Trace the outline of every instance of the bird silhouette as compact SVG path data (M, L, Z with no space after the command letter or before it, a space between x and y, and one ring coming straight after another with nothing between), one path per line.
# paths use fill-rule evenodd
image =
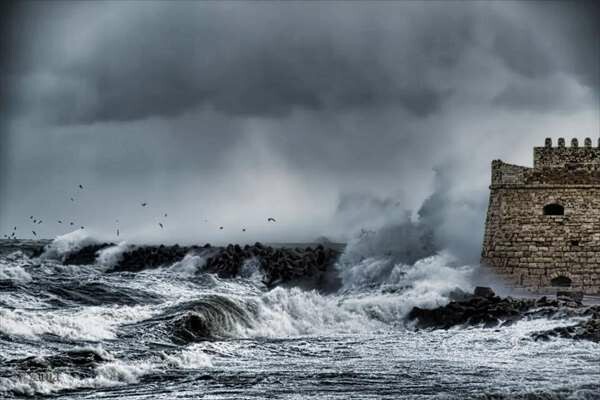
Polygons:
M85 229L84 226L81 226L81 229Z
M34 231L32 231L33 235L37 237L37 233Z
M221 227L218 229L223 230L224 229L223 226L219 226Z
M79 184L79 188L82 189L83 189L83 185Z
M145 202L141 203L142 208L143 207L146 207L148 205L146 204L148 203Z
M118 237L119 237L120 232L118 228L116 231L117 238Z
M41 224L42 222L42 220L40 220L39 219L38 224Z
M70 225L73 226L74 224L74 222L70 222Z
M243 227L242 232L246 232L246 229L244 228Z
M33 219L33 216L28 217L31 219Z
M57 223L62 224L62 221L60 220L57 221L59 222Z
M164 228L163 224L159 222L158 224L162 230Z
M167 213L165 213L164 215L165 219L167 217Z
M37 223L37 219L33 219L33 223L36 224Z
M73 203L75 201L73 197L70 198L70 199Z
M270 217L266 220L269 222L276 222L276 220L274 218Z
M13 230L16 230L17 228L18 227L14 226Z

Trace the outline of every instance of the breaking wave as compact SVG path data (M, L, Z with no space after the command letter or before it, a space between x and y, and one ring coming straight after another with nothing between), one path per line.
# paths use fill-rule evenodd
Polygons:
M52 242L46 246L40 258L45 259L63 261L67 256L88 246L97 244L100 242L90 235L84 230L76 230L54 238Z
M124 306L113 308L91 306L74 311L69 309L57 310L48 310L0 309L0 333L12 336L21 336L39 340L44 335L51 335L60 338L80 340L97 341L105 339L115 339L119 325L134 322L149 317L156 312L149 306Z

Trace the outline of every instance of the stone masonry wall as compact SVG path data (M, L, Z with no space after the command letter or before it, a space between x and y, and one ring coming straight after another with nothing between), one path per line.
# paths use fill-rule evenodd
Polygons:
M547 140L545 147L534 147L534 168L537 169L549 167L563 167L569 164L580 163L591 163L596 164L600 163L600 139L596 147L592 147L592 140L587 137L582 148L576 139L571 140L571 147L565 147L564 139L560 138L558 147L552 147L552 142Z
M586 293L600 293L600 156L600 148L587 148L593 152L582 152L583 159L574 158L572 151L563 162L558 155L551 162L547 152L545 161L537 163L535 169L506 164L497 159L492 164L492 181L482 255L482 263L491 267L515 286L540 291L552 289L551 280L558 277L566 277L572 280L571 287ZM564 215L544 215L544 205L557 204L564 207Z

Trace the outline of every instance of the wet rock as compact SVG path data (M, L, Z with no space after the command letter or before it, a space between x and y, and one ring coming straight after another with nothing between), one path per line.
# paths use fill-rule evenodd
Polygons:
M536 332L531 335L534 340L542 340L544 341L549 340L554 337L566 338L576 340L588 340L596 343L600 343L600 312L598 312L589 319L574 325L565 327L558 327L551 330Z
M489 287L485 287L477 286L474 290L473 294L475 297L492 298L495 296L495 292Z
M230 244L224 247L211 247L208 243L202 247L196 246L186 247L177 245L171 246L133 246L122 254L120 260L109 272L135 272L170 265L181 260L189 253L201 255L206 259L204 271L216 274L221 278L233 278L239 276L245 263L249 260L256 261L263 276L265 285L272 287L281 284L297 284L306 288L334 290L341 285L333 267L340 253L338 250L327 248L320 244L313 248L275 248L258 242L253 245L240 246L236 244ZM64 260L64 264L94 264L98 251L114 244L109 243L98 245L87 246L72 254Z
M63 259L63 264L68 265L87 265L92 264L95 262L98 251L111 246L114 246L114 243L103 243L101 244L89 245L84 247L78 251L69 254Z
M556 296L558 300L577 303L577 304L581 304L583 300L583 293L578 291L557 291Z
M456 288L450 292L448 298L452 301L465 301L470 300L473 296L473 294L464 291L458 288Z
M229 245L219 252L209 257L206 263L206 270L216 274L223 278L231 278L240 275L243 264L250 259L256 260L264 277L263 281L267 287L273 287L277 285L293 283L312 288L333 288L336 284L330 273L339 255L337 251L330 249L325 249L321 244L314 249L308 247L303 249L295 248L275 248L258 243L242 248L237 245Z
M407 319L414 322L416 328L447 329L457 326L476 326L492 327L500 325L505 326L521 319L550 318L590 317L590 319L573 327L561 328L538 333L533 337L540 341L555 336L597 341L600 334L599 324L600 306L584 306L571 300L551 299L544 297L537 299L516 299L509 297L503 298L493 295L491 290L476 290L470 298L461 291L456 292L455 297L462 297L462 300L452 301L446 305L432 309L427 309L415 307L408 313Z

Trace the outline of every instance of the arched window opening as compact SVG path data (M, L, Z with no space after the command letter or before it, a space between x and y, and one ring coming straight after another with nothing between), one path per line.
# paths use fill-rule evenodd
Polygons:
M554 287L570 287L572 283L571 279L565 276L559 276L551 280L551 285Z
M564 215L564 207L558 204L552 203L553 204L548 204L544 206L543 211L544 211L544 215Z

